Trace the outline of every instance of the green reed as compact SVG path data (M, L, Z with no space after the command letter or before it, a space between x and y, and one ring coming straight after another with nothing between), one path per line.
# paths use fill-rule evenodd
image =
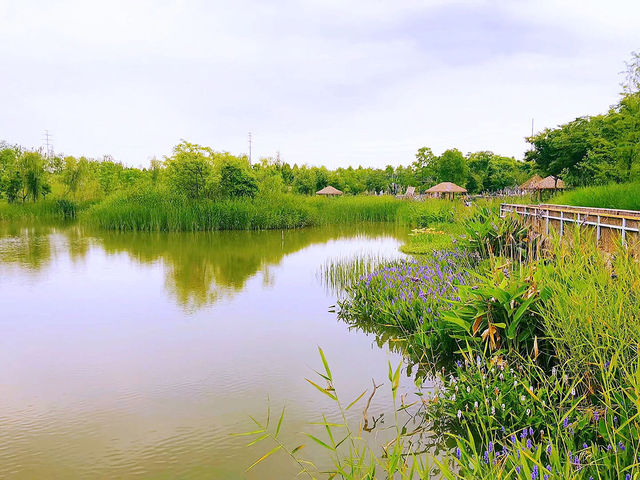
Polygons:
M430 199L423 202L402 200L389 196L348 196L337 198L311 197L291 194L271 195L267 197L224 199L226 198L193 200L158 190L145 190L147 191L118 193L93 206L83 217L84 221L99 227L112 230L151 231L194 231L284 229L301 227L370 222L394 222L409 226L424 227L435 221L448 222L460 216L464 209L461 202Z
M61 200L49 199L36 202L14 203L8 203L0 199L0 221L42 220L69 219L75 218L77 213L89 207L89 202L76 202L69 200Z
M552 198L551 203L557 204L618 209L636 210L640 210L640 182L636 182L579 188L561 194Z
M389 258L376 254L364 254L349 258L335 258L327 260L320 267L317 273L317 277L321 280L327 290L341 296L347 287L354 284L362 277L371 273L382 264L389 261Z

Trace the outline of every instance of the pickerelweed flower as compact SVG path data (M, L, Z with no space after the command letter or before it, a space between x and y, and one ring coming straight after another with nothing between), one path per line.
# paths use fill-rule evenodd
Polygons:
M455 454L458 460L462 459L461 458L461 451L459 447L456 448L456 452Z

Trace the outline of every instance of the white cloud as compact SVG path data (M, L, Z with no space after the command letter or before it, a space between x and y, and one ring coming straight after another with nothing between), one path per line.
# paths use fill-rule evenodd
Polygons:
M0 2L0 50L3 60L0 76L0 139L39 147L44 129L52 131L57 151L95 156L109 153L133 166L167 153L180 137L238 153L246 151L247 131L254 132L254 156L273 155L277 149L287 161L330 166L408 164L419 146L428 145L438 152L453 146L465 151L485 149L520 157L527 146L522 138L529 133L531 117L536 118L536 128L551 127L581 115L601 112L617 100L619 73L631 50L640 48L636 24L640 14L638 2L554 1L473 2L357 1L208 2L204 1Z

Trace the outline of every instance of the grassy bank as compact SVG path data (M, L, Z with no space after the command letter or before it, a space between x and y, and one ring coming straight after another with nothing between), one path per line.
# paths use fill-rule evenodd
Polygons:
M618 209L633 210L640 210L640 182L632 182L634 183L614 184L580 188L566 192L552 198L551 203L565 205Z

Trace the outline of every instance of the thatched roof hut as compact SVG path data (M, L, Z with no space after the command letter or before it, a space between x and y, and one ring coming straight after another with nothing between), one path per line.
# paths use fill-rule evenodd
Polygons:
M317 195L330 196L338 196L343 194L343 192L331 186L328 186L316 192Z
M543 180L541 176L536 174L529 179L520 186L521 191L522 190L530 190L534 189L534 185Z
M427 194L431 194L439 196L441 195L446 196L453 198L455 194L460 193L460 194L468 192L465 188L459 186L451 182L442 182L430 188L426 192Z
M530 187L531 189L536 190L549 190L564 189L565 187L564 181L554 176L549 176L540 180Z

